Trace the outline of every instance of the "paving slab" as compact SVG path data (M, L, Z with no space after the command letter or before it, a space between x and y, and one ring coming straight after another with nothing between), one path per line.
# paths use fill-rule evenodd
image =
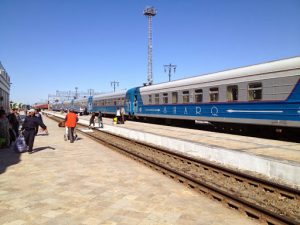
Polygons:
M204 196L180 184L141 164L105 147L86 137L79 134L79 140L72 143L63 140L64 128L59 128L56 122L44 117L44 121L48 127L49 136L37 136L34 145L35 152L31 154L18 154L9 149L0 149L0 224L5 225L41 224L50 225L64 224L68 225L87 224L116 224L129 225L138 224L142 225L173 224L229 224L259 224L231 209L225 207L219 203Z

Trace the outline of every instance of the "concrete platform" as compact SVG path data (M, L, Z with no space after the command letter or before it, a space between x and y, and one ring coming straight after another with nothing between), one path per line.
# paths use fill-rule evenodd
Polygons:
M189 189L158 173L83 136L79 136L79 140L74 143L70 143L63 140L64 128L58 128L57 123L44 116L44 120L49 129L49 136L37 136L34 144L35 154L17 154L8 149L0 149L0 225L7 225L53 225L73 225L86 224L91 225L104 224L111 225L115 224L122 225L146 225L181 224L185 225L194 224L221 224L225 225L240 224L248 225L257 223L235 211L224 207L219 203Z
M261 175L263 177L298 188L300 188L300 144L275 140L266 139L219 133L174 127L152 124L128 121L124 124L113 125L112 119L104 118L104 130L119 135L136 140L156 145L197 158L211 161L239 170ZM89 116L80 116L80 123L88 125ZM55 112L55 115L64 118L64 115Z

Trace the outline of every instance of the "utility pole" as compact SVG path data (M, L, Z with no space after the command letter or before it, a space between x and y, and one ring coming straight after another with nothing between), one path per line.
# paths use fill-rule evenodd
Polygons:
M152 63L152 17L156 15L157 12L155 8L153 7L149 7L144 10L144 15L148 17L148 78L148 85L152 85L153 83Z
M78 87L75 87L75 99L79 98L78 97Z
M172 67L175 74L176 68L178 66L174 65L171 64L171 63L167 65L164 65L164 69L165 73L167 68L168 69L169 83L171 80L171 73Z
M89 96L93 96L94 94L94 89L88 89L88 94Z
M115 93L116 85L119 86L119 82L115 81L112 81L111 83L111 87L112 85L114 87L114 91Z

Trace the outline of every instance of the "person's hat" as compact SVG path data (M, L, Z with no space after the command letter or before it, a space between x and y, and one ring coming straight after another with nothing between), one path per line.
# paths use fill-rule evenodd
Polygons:
M30 109L28 112L31 113L36 111L34 109Z

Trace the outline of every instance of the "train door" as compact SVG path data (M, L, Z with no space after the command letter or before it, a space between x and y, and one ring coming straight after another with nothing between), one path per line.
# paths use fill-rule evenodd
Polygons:
M135 114L138 113L138 104L137 95L135 92L134 99L134 112Z
M129 89L126 94L125 105L125 112L128 113L129 116L133 116L134 114L138 112L138 88L131 88L133 89Z
M125 114L126 112L129 116L131 113L131 107L130 94L131 93L127 92L125 98Z
M87 110L88 113L92 112L93 108L93 98L91 95L88 99Z

